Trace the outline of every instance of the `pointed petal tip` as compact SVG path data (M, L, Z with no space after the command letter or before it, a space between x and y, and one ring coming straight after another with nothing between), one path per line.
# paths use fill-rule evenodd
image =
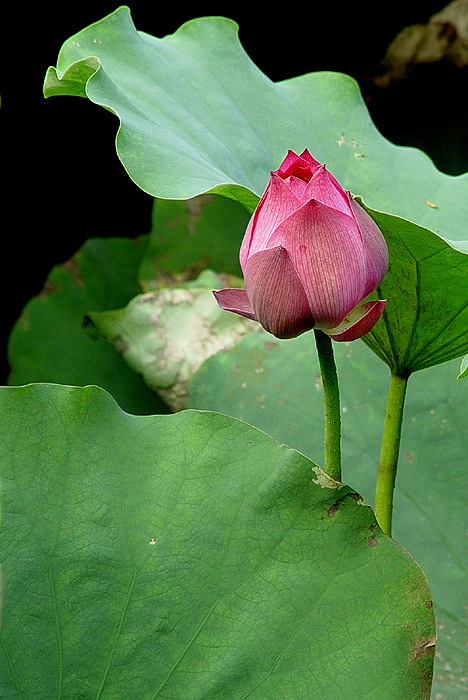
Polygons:
M305 148L300 155L300 157L306 159L312 165L320 165L319 161L316 160L311 154L308 148Z
M342 324L336 328L325 331L332 339L338 342L349 342L360 338L367 334L374 326L383 314L386 304L386 300L378 300L367 302L355 308L348 316Z
M229 311L245 317L252 320L257 321L255 313L249 301L246 293L244 289L230 288L214 291L213 291L213 295L214 295L219 307L223 310Z

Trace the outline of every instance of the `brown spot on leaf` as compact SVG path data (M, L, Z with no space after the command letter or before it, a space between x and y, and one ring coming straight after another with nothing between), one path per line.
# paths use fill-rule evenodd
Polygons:
M21 326L23 330L28 331L30 330L30 325L29 318L26 312L23 312L20 316L18 321Z
M356 501L361 503L362 502L362 498L359 493L353 493L346 494Z
M379 543L377 539L372 535L368 537L368 546L372 548L378 545Z
M213 195L203 194L205 195L200 195L191 199L187 200L185 204L187 212L187 228L190 236L194 236L195 232L194 222L202 216L204 205L213 199Z
M39 294L38 293L38 298L43 300L45 299L50 295L59 291L59 289L55 283L49 278L46 281L43 288Z
M73 277L78 287L85 287L85 281L81 273L76 254L67 261L60 266L70 273Z
M412 651L409 664L417 660L435 653L436 636L431 637L427 637L423 638L417 646Z
M329 518L334 518L338 510L338 506L335 504L328 509L327 514Z
M121 355L128 351L129 347L128 343L121 335L117 335L116 337L112 339L112 342L117 352Z

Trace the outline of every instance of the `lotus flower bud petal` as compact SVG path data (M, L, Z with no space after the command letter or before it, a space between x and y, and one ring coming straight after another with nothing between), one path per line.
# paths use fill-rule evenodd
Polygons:
M314 199L352 217L348 195L339 184L335 178L326 170L325 166L320 166L307 185L303 193L302 200L307 201Z
M350 197L349 193L347 193L352 212L361 232L366 256L366 285L364 291L364 297L368 296L378 285L382 280L386 272L389 262L387 245L380 230L373 220L361 206Z
M305 182L309 181L315 171L320 167L320 163L313 158L306 148L300 156L289 150L285 158L276 172L282 179L286 179L292 176L297 179L301 179Z
M334 340L343 342L355 340L367 334L373 327L382 315L386 305L386 300L378 300L367 302L354 308L344 320L339 327L326 331L329 336Z
M278 227L270 239L270 245L282 245L287 249L305 290L313 316L320 327L331 328L339 325L353 307L363 299L363 291L365 284L365 257L360 230L352 217L315 200L310 200L301 206Z
M285 181L275 173L272 173L269 184L249 222L241 247L240 256L241 267L244 273L247 257L267 247L269 239L279 225L300 206L300 201L293 193ZM255 230L255 237L252 235Z
M248 259L245 272L246 282L246 291L257 318L265 329L279 338L292 338L314 327L315 321L311 313L306 294L299 278L286 250L280 246L255 253Z
M278 170L271 173L268 185L248 225L240 251L240 261L245 280L245 290L222 290L215 294L221 307L259 321L268 331L281 338L291 338L317 325L336 340L349 340L360 337L371 329L383 312L385 301L362 303L383 279L388 265L388 252L384 238L373 220L352 198L325 167L315 160L306 149L299 156L290 150Z
M252 320L258 321L258 320L247 296L245 289L232 288L228 288L217 291L214 291L213 293L221 309L233 312Z

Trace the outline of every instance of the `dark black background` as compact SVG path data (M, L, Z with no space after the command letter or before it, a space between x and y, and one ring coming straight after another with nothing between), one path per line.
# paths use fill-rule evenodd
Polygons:
M72 97L44 99L41 91L47 67L55 64L62 43L73 34L118 8L119 2L86 2L56 5L48 2L31 8L17 5L7 22L1 116L4 145L4 223L2 267L2 334L0 340L0 383L6 382L7 370L6 348L8 334L26 302L41 291L50 268L70 258L86 239L96 236L132 236L149 232L152 198L131 182L117 158L114 143L118 122L115 116L83 99ZM186 20L205 15L221 15L236 20L240 27L240 39L250 58L273 80L282 80L320 69L345 72L359 80L374 121L383 134L395 143L424 147L441 170L455 175L468 169L466 130L463 135L464 94L466 90L466 69L455 71L451 66L439 65L417 71L411 80L383 95L373 94L369 80L396 34L409 24L424 23L444 6L445 2L350 3L306 3L296 10L298 3L279 2L275 10L227 3L197 4L158 3L136 0L129 5L136 28L158 37L174 32Z

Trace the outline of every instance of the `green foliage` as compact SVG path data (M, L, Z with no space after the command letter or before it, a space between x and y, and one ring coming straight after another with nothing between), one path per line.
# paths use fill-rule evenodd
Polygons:
M11 334L9 342L9 357L11 368L9 383L15 385L37 382L49 382L82 386L94 383L111 392L123 408L133 413L159 413L169 411L166 406L128 366L103 338L86 330L86 316L89 312L109 310L126 304L141 291L137 276L139 265L147 244L147 239L115 239L90 239L70 260L52 270L41 293L26 305Z
M181 409L185 383L208 355L232 342L257 325L219 310L210 290L221 286L242 284L242 280L233 278L232 273L240 273L238 250L249 217L241 205L223 197L208 195L187 202L155 200L151 234L137 239L91 239L70 260L52 270L41 293L27 304L10 337L9 356L11 367L9 383L15 385L37 382L50 382L75 385L97 384L109 391L124 409L134 413L165 413L171 408ZM191 279L208 263L212 263L222 275L202 276L197 284ZM215 326L209 334L197 325L202 318ZM164 403L147 387L139 375L164 398ZM189 299L199 298L197 309L190 308ZM99 326L101 333L90 327L90 318ZM113 343L117 353L105 341L106 337ZM185 296L185 303L181 305L181 294Z
M244 423L213 412L184 411L172 416L134 416L124 413L106 392L96 387L81 388L35 385L1 390L0 458L4 467L4 512L1 556L6 573L6 605L0 649L0 695L10 700L59 697L116 699L240 698L272 699L319 697L332 700L339 694L358 700L378 688L379 700L428 699L435 629L426 577L405 550L378 530L372 511L359 503L354 489L332 482L310 460Z
M246 211L239 203L218 195L203 195L186 201L170 200L155 200L153 208L151 235L139 269L139 278L141 286L146 291L170 284L173 277L180 280L192 279L205 269L211 269L223 274L242 276L239 261L239 248L250 217Z
M467 362L453 361L467 352L468 296L468 176L443 176L420 150L392 146L374 127L356 83L346 75L322 71L274 84L252 63L239 42L236 23L220 17L192 20L164 40L136 31L126 6L68 39L45 79L44 94L82 96L118 115L116 147L120 160L135 184L156 197L151 233L138 239L89 240L72 260L52 270L43 292L27 304L10 337L11 385L1 390L2 536L0 540L5 602L0 641L0 695L11 700L52 698L254 700L332 699L429 700L435 639L434 609L439 623L433 698L456 700L467 690L466 539L462 524L468 497L466 474L466 386ZM380 226L390 251L390 269L375 294L388 300L385 313L364 343L336 344L343 410L343 475L348 486L329 479L312 460L323 453L323 395L311 334L281 342L215 305L210 288L239 284L238 250L249 216L286 151L308 148L358 200ZM389 374L378 358L400 373L420 372L410 378L395 500L395 541L379 531L371 507Z
M136 31L127 8L122 8L65 42L60 53L57 69L50 68L44 85L45 95L77 94L76 81L82 75L82 89L89 99L114 111L121 121L116 143L120 159L137 185L157 197L184 200L210 190L237 199L252 211L268 181L269 171L277 168L289 148L300 152L305 147L336 176L343 186L362 198L369 212L384 231L392 255L390 271L380 291L389 301L385 317L368 340L370 347L393 368L412 372L459 356L466 351L468 268L466 226L468 215L468 176L451 177L438 172L426 155L415 149L396 147L383 138L372 124L356 83L348 76L327 72L314 73L274 84L255 67L239 43L236 24L223 18L204 18L184 24L175 34L160 41ZM194 216L182 211L177 227L189 225ZM226 236L222 246L232 246L236 236ZM205 231L214 231L212 222ZM211 264L212 270L225 271Z
M460 356L466 351L468 343L468 255L456 250L444 240L425 229L403 219L367 210L386 237L390 261L388 271L378 290L378 297L388 299L382 322L378 323L364 339L371 349L394 370L401 372L408 371L412 372L436 365Z
M395 494L394 537L413 555L428 577L440 626L438 637L434 694L444 699L457 700L468 688L465 670L468 665L468 621L466 605L468 548L464 526L468 497L467 462L468 442L466 411L467 396L464 382L455 381L457 361L415 374L409 381L401 448L401 455ZM318 361L310 335L305 334L291 341L279 341L265 334L245 337L234 347L207 360L193 379L188 404L191 408L216 410L253 424L279 440L316 459L323 453L323 402ZM376 357L361 343L336 344L335 353L342 399L343 461L343 480L354 485L368 504L373 502L383 420L389 377Z
M212 293L212 289L224 286L222 278L206 270L194 281L136 296L125 308L112 311L90 313L90 318L102 334L108 339L131 367L144 378L147 384L164 399L173 410L184 409L190 380L203 362L209 357L232 346L247 333L258 328L258 324L236 315L227 313L220 309Z
M99 66L91 76L84 70L81 88L92 102L105 106L118 116L120 123L116 144L120 159L132 179L145 191L163 199L187 199L211 190L239 200L252 211L268 181L269 171L278 167L289 148L300 153L306 146L317 160L324 163L345 188L362 197L368 207L409 219L466 248L466 221L468 217L467 176L451 177L438 172L428 157L416 149L396 147L383 138L372 123L356 82L347 75L328 72L313 73L278 83L271 82L246 55L239 41L237 25L229 19L210 17L189 21L173 34L161 40L135 30L128 8L123 7L72 37L62 46L56 68L49 68L44 87L45 96L77 94L68 87L70 71L76 81L76 61Z
M464 377L468 376L468 355L466 355L462 360L458 377L458 379L464 378Z

